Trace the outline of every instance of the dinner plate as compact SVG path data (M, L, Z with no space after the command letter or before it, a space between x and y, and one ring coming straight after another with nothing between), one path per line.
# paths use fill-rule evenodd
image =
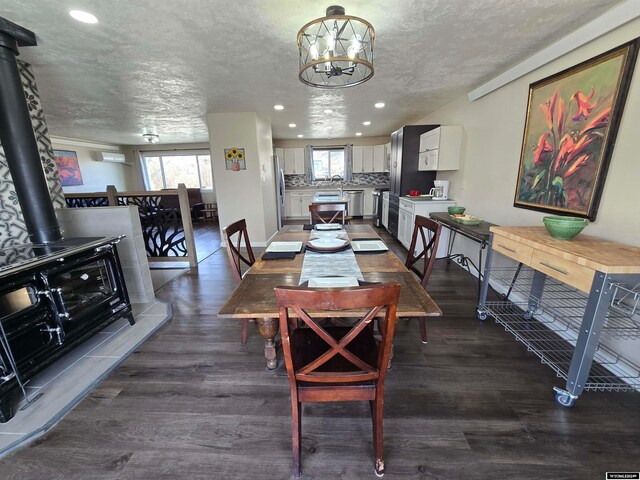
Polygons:
M342 230L336 230L332 231L315 231L310 233L310 240L316 239L323 238L339 238L344 240L348 239L347 233Z
M312 251L324 253L328 253L341 251L349 247L349 242L346 240L334 238L320 238L312 240L305 243L307 249Z
M363 240L359 241L355 240L351 242L351 246L354 252L364 252L383 251L387 251L388 247L380 240Z
M320 230L341 230L343 226L341 225L343 224L335 223L330 223L326 224L317 224L315 225L315 229Z
M266 252L299 252L302 248L302 244L301 240L296 242L273 242L267 247Z
M308 279L308 286L311 288L324 288L347 287L351 287L360 286L356 277L313 277Z

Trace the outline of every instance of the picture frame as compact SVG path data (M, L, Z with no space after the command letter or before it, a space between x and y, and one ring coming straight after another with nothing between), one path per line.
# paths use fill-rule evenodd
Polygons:
M585 218L595 220L638 52L638 38L560 72L530 84L526 117L514 203L514 207Z
M232 147L230 148L224 148L226 170L238 171L242 170L246 170L246 163L245 148Z
M53 150L55 162L56 164L59 176L60 182L63 187L68 186L74 186L83 185L83 180L76 152L68 150Z

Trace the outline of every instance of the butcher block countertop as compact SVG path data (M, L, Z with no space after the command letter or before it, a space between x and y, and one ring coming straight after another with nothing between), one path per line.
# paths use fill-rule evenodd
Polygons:
M502 237L522 245L527 245L535 251L541 251L588 268L608 274L635 274L640 273L640 248L592 236L581 234L570 240L562 240L551 237L544 226L534 227L515 226L511 227L493 226L489 229L494 235L493 245L497 244L496 236Z

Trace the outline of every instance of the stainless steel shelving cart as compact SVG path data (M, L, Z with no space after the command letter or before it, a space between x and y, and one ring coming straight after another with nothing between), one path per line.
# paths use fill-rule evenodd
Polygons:
M492 227L491 247L488 252L477 318L492 317L556 372L557 376L567 381L565 388L554 387L557 402L569 408L584 390L609 391L640 390L640 367L605 346L601 340L608 338L640 339L640 249L587 236L581 236L571 241L556 240L550 237L542 227ZM492 267L493 251L499 252L521 263L518 267ZM489 283L504 297L498 301L487 301Z

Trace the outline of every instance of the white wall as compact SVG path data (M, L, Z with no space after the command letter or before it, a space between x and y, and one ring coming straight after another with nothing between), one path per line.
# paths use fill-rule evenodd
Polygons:
M137 174L135 173L136 167L130 164L122 164L97 161L99 157L99 152L104 151L124 153L119 146L113 145L107 150L97 145L95 148L90 146L75 146L71 144L65 144L63 139L57 139L53 137L52 142L54 150L70 150L76 152L83 181L83 185L75 186L66 186L62 188L65 193L94 192L104 192L107 185L111 184L115 185L118 190L129 190L133 188ZM126 163L131 163L128 158ZM87 141L87 145L91 144Z
M246 219L251 243L257 246L264 245L276 230L275 204L275 187L272 160L273 151L270 125L252 112L241 113L211 113L207 115L208 123L211 155L220 224L221 228L240 219ZM234 171L225 169L224 149L232 147L245 148L246 170ZM268 193L269 188L274 194Z
M467 212L501 225L542 225L542 217L547 214L513 207L527 104L529 84L565 69L640 36L640 18L600 38L473 102L464 96L422 119L419 123L438 123L446 125L462 125L464 134L460 170L453 172L439 172L437 178L451 180L451 192L458 205L468 206ZM605 184L596 221L587 227L583 233L640 247L640 162L638 158L638 130L640 123L640 61L637 61ZM602 341L637 364L640 364L640 352L637 341L621 341L603 337ZM454 251L462 251L473 259L477 258L477 246L458 236Z
M547 214L513 207L527 104L529 84L581 62L639 36L640 32L640 20L636 20L473 102L464 96L423 119L418 123L438 123L446 125L462 125L464 134L460 170L453 172L438 172L438 179L450 180L452 197L460 204L469 207L468 212L491 222L503 225L542 225L542 217ZM587 227L584 233L634 245L640 246L640 216L635 210L635 206L640 204L640 164L638 160L637 133L640 122L640 63L638 61L629 93L604 188L596 221Z

